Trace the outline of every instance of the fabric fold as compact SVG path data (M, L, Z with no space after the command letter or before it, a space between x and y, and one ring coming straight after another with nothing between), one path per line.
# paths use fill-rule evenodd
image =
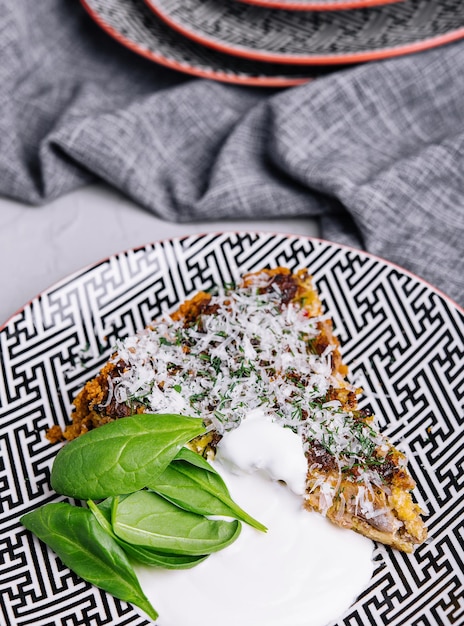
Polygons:
M319 218L323 238L362 248L400 265L425 279L464 306L464 41L417 54L340 69L301 86L282 90L254 89L192 78L159 66L128 51L95 26L79 4L70 0L17 0L13 7L8 0L0 0L1 65L0 74L0 194L37 206L94 180L104 180L148 210L167 220L180 222L294 216Z

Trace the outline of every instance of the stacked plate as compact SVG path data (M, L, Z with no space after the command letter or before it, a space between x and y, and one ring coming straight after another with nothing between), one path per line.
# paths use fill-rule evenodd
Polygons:
M418 51L444 44L464 37L464 2L460 0L82 0L83 5L99 25L120 42L144 56L169 67L191 74L228 82L266 86L285 86L299 84L338 65L380 59Z

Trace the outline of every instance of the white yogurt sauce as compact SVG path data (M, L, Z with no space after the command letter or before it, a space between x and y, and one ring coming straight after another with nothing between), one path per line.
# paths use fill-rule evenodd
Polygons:
M321 515L302 508L302 496L306 466L300 438L291 431L269 421L261 414L255 414L243 421L240 427L224 436L219 447L215 467L221 473L235 501L250 514L268 527L268 533L262 533L244 524L240 537L230 546L212 556L191 570L158 570L146 567L136 567L143 590L160 615L158 626L204 626L207 622L226 626L323 626L341 615L369 583L373 570L372 553L373 545L370 540L353 532L336 527Z
M288 428L284 428L279 424L267 417L261 409L257 409L248 415L239 427L227 433L219 445L216 459L223 466L234 473L239 474L258 472L271 480L285 482L290 489L296 494L301 495L305 494L307 463L303 450L301 438Z

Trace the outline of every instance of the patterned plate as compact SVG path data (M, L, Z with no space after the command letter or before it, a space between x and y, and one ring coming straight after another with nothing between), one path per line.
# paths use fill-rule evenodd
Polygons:
M268 9L249 5L235 0L146 0L147 4L169 25L191 39L214 49L246 58L278 63L310 64L350 63L389 57L434 47L464 37L464 2L460 0L410 0L386 6L345 11L321 11L310 12Z
M142 0L80 0L90 15L106 32L118 41L135 52L160 64L184 73L225 82L257 86L282 87L301 84L322 73L313 69L278 65L271 63L238 58L224 53L206 48L180 35L176 31L172 30L149 9Z
M401 1L404 0L239 0L249 4L270 8L294 10L339 10L368 7L383 5Z
M416 498L427 511L430 540L409 556L379 545L374 550L375 568L371 586L338 622L338 626L427 626L464 624L464 483L462 476L464 453L464 311L417 278L388 263L361 252L316 239L276 234L228 233L200 235L160 242L113 256L58 283L34 299L0 330L0 464L2 513L0 519L1 590L0 623L9 626L141 626L149 623L136 609L105 594L72 574L55 556L21 526L17 518L43 503L58 499L49 486L50 468L58 448L44 440L45 429L56 422L66 423L74 395L107 359L115 340L141 328L166 308L172 308L196 291L237 279L240 273L268 266L309 267L328 311L333 318L354 380L365 388L364 406L372 409L387 435L410 455L410 471L417 482Z

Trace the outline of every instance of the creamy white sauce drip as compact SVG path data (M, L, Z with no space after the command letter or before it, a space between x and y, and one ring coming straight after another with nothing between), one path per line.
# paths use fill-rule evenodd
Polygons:
M268 527L268 533L262 533L244 524L237 542L190 570L172 571L138 567L137 571L143 590L159 612L159 626L204 626L205 622L228 626L323 626L342 614L369 583L373 570L372 541L353 532L338 528L320 515L303 509L300 491L305 479L305 459L300 438L291 431L269 421L265 416L255 414L250 420L246 419L238 429L226 434L219 447L215 466L224 478L232 496L245 510Z
M301 437L288 428L285 428L273 421L260 410L256 410L248 415L238 428L230 432L223 438L218 447L216 459L221 465L234 474L240 475L258 472L275 481L282 481L297 495L304 495L306 487L307 461L305 457Z

